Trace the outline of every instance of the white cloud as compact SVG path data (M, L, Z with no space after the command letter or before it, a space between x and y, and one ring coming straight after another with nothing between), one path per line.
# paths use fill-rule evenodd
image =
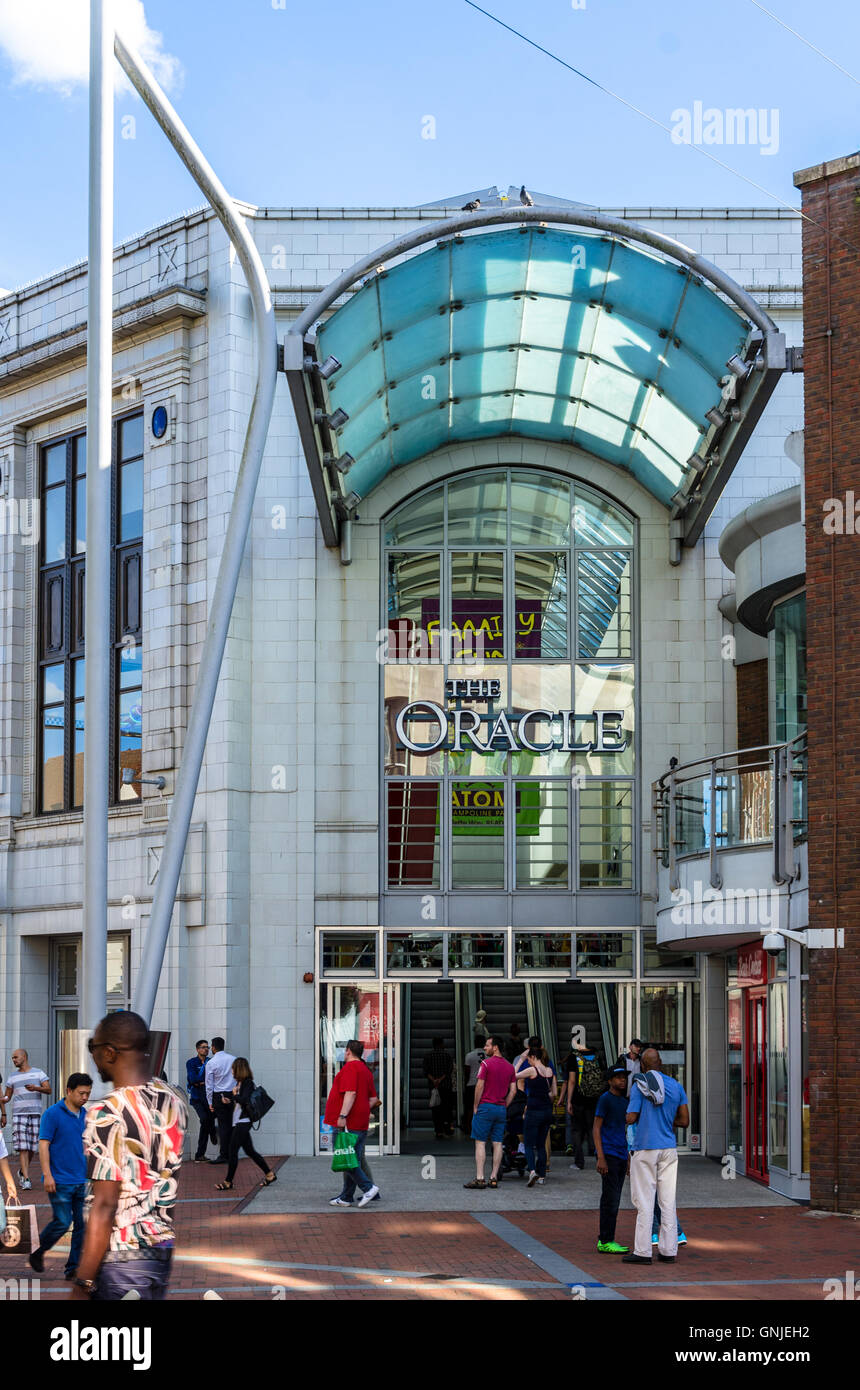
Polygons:
M68 95L75 87L88 84L89 54L89 0L0 0L0 48L11 66L15 83L56 89ZM178 59L164 50L162 35L148 27L142 0L114 0L115 23L127 42L148 64L161 84L168 90L175 89L181 78L182 70ZM117 86L127 89L129 85L117 63L115 69Z

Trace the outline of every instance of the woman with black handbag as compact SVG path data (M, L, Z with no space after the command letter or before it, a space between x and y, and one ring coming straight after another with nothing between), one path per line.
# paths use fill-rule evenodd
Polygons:
M269 1167L265 1158L258 1153L253 1143L251 1127L252 1117L249 1104L254 1087L254 1077L247 1058L237 1056L232 1065L232 1072L237 1084L232 1088L236 1101L230 1140L228 1169L225 1181L215 1185L217 1191L232 1190L241 1148L253 1160L265 1175L262 1185L269 1185L276 1180L276 1175Z

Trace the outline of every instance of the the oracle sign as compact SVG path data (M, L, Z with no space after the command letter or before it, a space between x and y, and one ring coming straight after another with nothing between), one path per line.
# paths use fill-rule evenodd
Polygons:
M410 703L397 714L395 727L399 743L412 753L428 755L439 750L463 752L463 739L468 739L470 749L484 753L524 751L539 754L554 751L574 753L622 753L631 741L622 728L624 712L620 710L594 710L584 714L570 710L533 709L518 713L492 711L492 702L500 697L501 685L498 679L455 678L445 681L445 695L459 704L463 699L487 702L491 712L483 716L469 706L447 710L433 701L423 700ZM409 726L416 721L437 726L437 732L430 742L418 742L410 735ZM578 727L584 723L592 725L591 737L580 737ZM485 738L479 737L485 725L487 732ZM537 737L542 725L545 731L543 737Z

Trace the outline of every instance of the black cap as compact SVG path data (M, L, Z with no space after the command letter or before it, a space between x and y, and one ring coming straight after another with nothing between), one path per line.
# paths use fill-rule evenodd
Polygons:
M612 1067L607 1074L607 1080L612 1078L614 1076L622 1076L626 1079L628 1074L626 1067Z

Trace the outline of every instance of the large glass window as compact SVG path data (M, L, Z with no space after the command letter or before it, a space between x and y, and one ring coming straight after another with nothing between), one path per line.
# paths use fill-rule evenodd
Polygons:
M632 888L635 671L633 624L634 523L619 507L588 487L536 471L499 469L455 478L403 505L384 524L387 643L384 678L383 761L387 785L388 888L440 887L441 891Z
M773 742L781 742L791 740L804 731L807 725L806 618L806 594L800 593L776 605L773 610L773 625L770 636Z
M39 728L37 813L56 812L82 807L84 782L85 677L84 644L86 561L86 435L76 434L41 448L42 527L40 551L39 692ZM121 779L126 768L139 777L141 766L141 627L142 623L141 552L143 521L143 425L140 413L115 422L113 433L112 577L113 649L111 728L106 731L112 746L112 800L139 800L139 786Z
M82 943L80 936L65 936L52 939L51 948L51 1005L52 1027L51 1050L51 1072L55 1094L63 1094L64 1078L60 1076L62 1054L61 1035L63 1031L84 1026L79 1017L79 992ZM108 1012L127 1009L129 1005L129 936L123 933L112 933L107 937L106 986Z
M659 1050L665 1071L677 1079L688 1093L690 1100L691 1118L695 1123L697 1104L691 1092L689 1080L694 1059L690 1050L685 990L690 987L683 984L667 983L663 985L643 984L640 988L640 1035ZM686 1143L688 1133L680 1128L677 1132L679 1144ZM694 1018L692 1023L694 1030L698 1025Z

